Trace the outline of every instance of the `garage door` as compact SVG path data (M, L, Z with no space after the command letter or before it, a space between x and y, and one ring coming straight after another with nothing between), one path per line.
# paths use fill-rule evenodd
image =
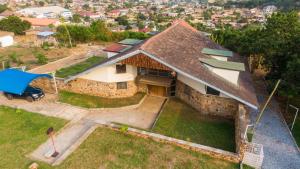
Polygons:
M148 86L148 91L150 95L159 96L167 97L166 96L166 87L159 86L149 85Z

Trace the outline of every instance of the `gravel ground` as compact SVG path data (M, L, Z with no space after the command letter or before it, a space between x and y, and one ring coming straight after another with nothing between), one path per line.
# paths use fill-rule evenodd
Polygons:
M277 102L274 99L265 111L257 128L253 138L254 143L262 144L264 147L264 159L262 169L300 169L300 154L294 141L290 134L288 129L283 120L281 115L279 114L279 110ZM251 118L253 122L256 119L258 112L251 112ZM262 95L258 96L259 103L263 103L266 97Z

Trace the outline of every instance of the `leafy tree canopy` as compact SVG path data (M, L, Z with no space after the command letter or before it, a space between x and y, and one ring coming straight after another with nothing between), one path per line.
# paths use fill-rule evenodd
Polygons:
M25 31L29 29L30 29L31 25L28 21L22 21L19 17L15 16L10 16L4 19L0 20L0 30L5 31L13 32L18 35L20 35L24 34L24 30Z
M266 78L273 85L277 79L282 79L280 90L281 95L292 97L300 94L300 23L297 12L278 12L267 19L266 24L262 27L255 25L251 25L239 30L234 29L230 27L224 27L223 29L213 32L212 37L213 40L229 49L239 53L245 56L249 56L260 57L262 60L262 64L267 71L268 72Z

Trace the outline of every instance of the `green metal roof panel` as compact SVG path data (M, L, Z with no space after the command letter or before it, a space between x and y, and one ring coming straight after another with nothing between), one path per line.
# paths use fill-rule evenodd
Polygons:
M125 39L119 42L118 43L126 45L135 45L142 42L142 40L136 39Z
M233 52L231 51L223 50L213 49L207 48L203 48L201 52L204 54L213 55L228 57L232 57L233 56Z
M221 61L216 59L208 59L200 58L199 60L203 63L204 63L213 67L224 69L234 70L239 71L245 71L245 68L244 63L236 62L225 61Z

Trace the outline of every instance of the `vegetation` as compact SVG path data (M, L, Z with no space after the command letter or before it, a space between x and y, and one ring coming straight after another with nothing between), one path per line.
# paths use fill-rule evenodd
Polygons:
M226 27L221 30L213 32L212 37L213 40L222 45L247 57L249 57L253 60L257 60L258 66L262 65L265 70L266 68L267 74L266 78L268 81L270 90L278 79L283 79L279 89L279 95L291 98L300 95L300 50L299 46L300 42L300 22L296 12L291 12L285 13L279 12L269 17L264 27L259 27L255 25L251 25L240 30L236 30L229 27Z
M0 30L4 31L13 32L18 35L22 35L26 33L23 31L30 29L31 25L28 21L22 21L19 17L15 16L10 16L1 20L0 21Z
M63 68L56 71L56 76L61 78L65 78L69 76L75 75L84 71L89 68L93 67L93 66L102 62L105 58L106 57L93 56L84 61L77 64L73 65L69 67Z
M1 13L8 9L6 4L0 4L0 13Z
M60 91L59 96L59 101L73 105L88 108L114 108L132 105L138 104L145 94L143 93L138 93L133 96L125 98L105 98L96 96L92 96L84 94L79 94L66 91Z
M222 120L218 119L210 118L206 116L202 116L199 112L188 105L184 103L178 99L172 98L166 103L164 108L160 115L158 120L152 131L180 139L197 143L229 151L235 152L235 131L233 122L226 120Z
M103 21L94 21L90 26L70 25L66 25L67 29L63 26L61 26L57 27L57 31L56 36L59 42L66 44L69 40L69 39L67 31L68 29L73 43L84 43L94 41L103 41L107 42L116 41L122 40L126 38L143 39L145 39L149 37L147 34L139 32L132 32L128 31L122 32L113 32L108 29Z
M33 113L18 109L9 108L9 107L0 106L0 144L0 151L1 149L0 158L0 169L27 168L33 161L25 157L41 144L46 141L48 137L45 133L49 127L53 127L57 131L65 125L66 121L59 119L48 117Z
M40 64L47 64L48 62L48 58L42 53L35 53L34 55L37 60L37 63Z

